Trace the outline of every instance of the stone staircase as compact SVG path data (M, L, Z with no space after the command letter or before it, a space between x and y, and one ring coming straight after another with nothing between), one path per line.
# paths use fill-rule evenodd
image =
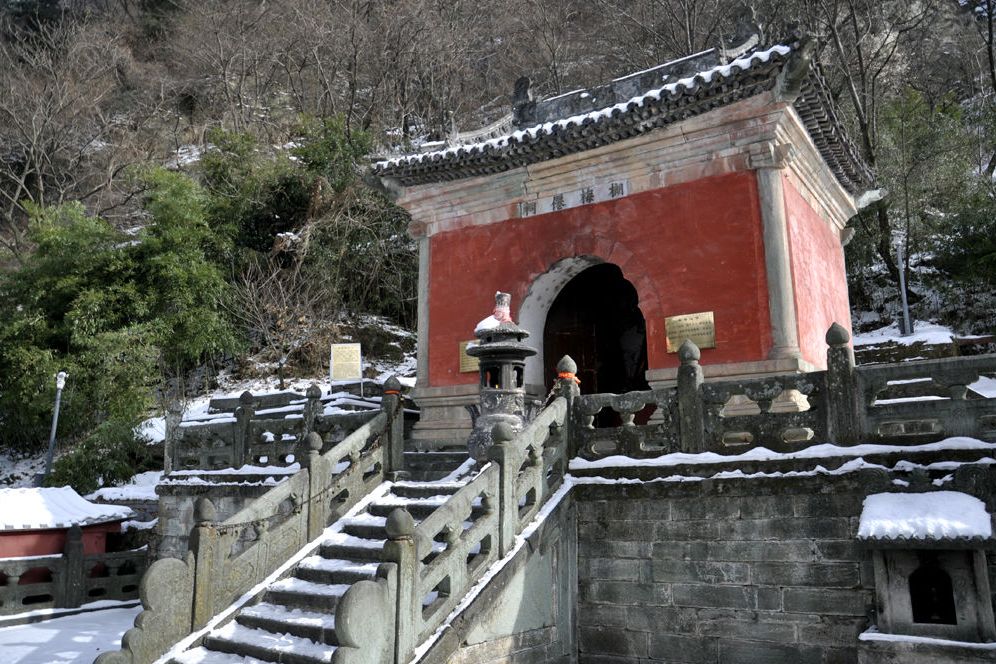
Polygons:
M242 608L232 620L207 634L201 644L172 658L170 664L228 664L252 662L277 662L283 664L314 664L331 662L338 645L335 622L336 607L351 585L361 580L375 578L379 566L383 561L387 516L397 508L405 508L419 524L467 483L468 477L448 482L395 482L384 495L374 499L361 512L342 518L327 531L327 537L310 556L304 558L283 578L269 585L255 604ZM434 553L445 550L445 542L433 542ZM474 511L484 509L476 505Z

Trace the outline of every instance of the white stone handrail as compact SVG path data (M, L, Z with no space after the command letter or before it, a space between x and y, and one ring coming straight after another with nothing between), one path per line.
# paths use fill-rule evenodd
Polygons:
M468 484L451 496L416 527L412 516L401 507L388 517L385 558L397 563L398 583L394 662L409 662L416 647L439 627L491 565L510 551L517 536L561 484L566 469L568 438L566 430L571 401L578 393L573 379L561 379L556 390L561 394L518 434L505 424L496 425L493 432L494 445L489 452L490 460Z
M214 507L205 497L198 500L195 509L196 524L190 536L190 550L184 560L164 558L152 564L142 581L139 594L144 608L123 638L121 650L103 653L95 664L149 664L190 633L204 626L212 617L268 575L397 470L402 451L403 416L399 391L393 390L382 399L382 411L322 455L323 439L314 430L307 435L308 452L301 469L225 521L217 522Z

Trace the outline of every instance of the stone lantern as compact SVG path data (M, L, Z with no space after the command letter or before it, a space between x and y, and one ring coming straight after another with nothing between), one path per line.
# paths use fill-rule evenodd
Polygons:
M507 423L517 432L524 425L525 407L524 373L526 358L534 355L538 351L522 342L530 334L516 325L510 318L511 294L499 292L495 296L496 302L493 314L479 323L474 331L479 342L466 350L468 355L478 358L480 370L480 412L468 442L469 454L482 463L486 458L488 449L493 443L491 433L494 426L501 422Z

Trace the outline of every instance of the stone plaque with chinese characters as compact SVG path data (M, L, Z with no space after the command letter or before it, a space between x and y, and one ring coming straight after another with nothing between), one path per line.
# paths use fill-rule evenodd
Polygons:
M683 342L688 338L700 348L716 348L714 312L710 311L669 317L665 318L667 353L676 353Z
M526 217L558 211L624 197L629 193L629 184L627 180L593 183L580 189L551 195L519 203L519 217Z
M476 344L478 341L461 341L459 344L459 373L475 372L479 371L479 363L478 358L469 356L466 351L468 346Z
M331 344L330 376L332 380L361 380L362 374L361 343L348 343L346 344Z

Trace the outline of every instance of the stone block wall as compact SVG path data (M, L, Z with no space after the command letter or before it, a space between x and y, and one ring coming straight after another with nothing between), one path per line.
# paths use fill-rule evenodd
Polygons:
M678 664L828 664L899 660L880 657L883 647L857 640L874 616L874 577L870 554L855 539L864 496L891 489L889 475L880 471L861 471L840 476L795 478L743 479L575 486L578 509L578 649L580 662L600 663L657 661Z
M154 554L154 558L184 558L188 549L190 534L195 524L194 509L197 499L203 496L211 500L216 509L219 523L237 513L271 488L271 485L259 484L234 485L230 484L213 485L208 483L190 484L175 483L160 485L157 490L159 497L158 513L160 518L158 525L158 545Z

